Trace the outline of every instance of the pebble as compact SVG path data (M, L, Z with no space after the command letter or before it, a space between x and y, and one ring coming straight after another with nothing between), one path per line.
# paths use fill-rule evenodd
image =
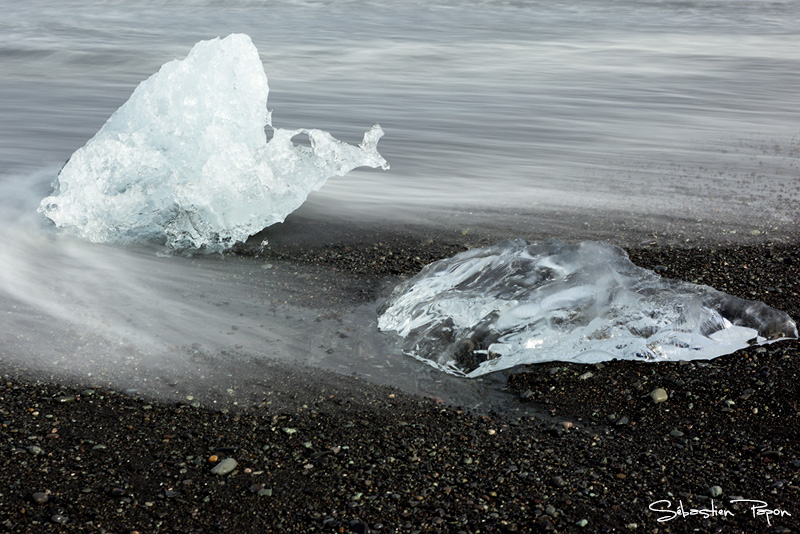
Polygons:
M668 395L666 391L662 388L657 388L650 393L650 396L654 403L657 404L664 402L668 399Z
M577 522L576 521L576 526L583 528L584 527L588 525L588 520L586 519L582 519Z
M684 435L684 433L676 429L674 429L670 431L670 436L675 437L683 437Z
M556 476L551 479L551 484L554 486L558 487L562 487L566 485L566 481L561 477L560 476Z
M231 458L226 458L218 463L211 471L211 473L220 476L228 474L234 470L237 467L238 463L235 459Z
M716 486L712 486L709 490L709 494L712 498L716 498L721 496L723 492L722 488L719 486L714 485Z
M629 418L625 416L621 416L616 422L616 425L625 425L629 423Z
M54 523L59 524L63 524L67 522L68 521L68 517L58 513L51 516L51 521Z
M42 448L35 445L31 445L26 448L27 452L35 457L44 453L44 451Z
M551 505L548 505L545 509L545 513L551 517L555 517L557 513L557 511L555 507Z
M36 492L32 494L32 500L37 504L44 504L48 502L49 500L49 496L44 492Z
M586 380L593 377L595 375L590 371L588 371L577 377L581 380Z

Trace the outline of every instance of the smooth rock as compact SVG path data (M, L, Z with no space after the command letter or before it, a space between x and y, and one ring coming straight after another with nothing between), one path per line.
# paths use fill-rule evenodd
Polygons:
M723 492L722 488L716 485L709 488L709 494L712 498L716 498L721 496Z
M212 475L213 474L222 476L230 473L237 467L238 463L235 459L231 458L226 458L218 463L211 471Z
M49 500L49 496L44 492L36 492L32 494L32 500L37 504L44 504L48 502Z
M650 393L650 396L654 403L657 404L664 402L668 399L668 395L665 389L661 388L657 388Z

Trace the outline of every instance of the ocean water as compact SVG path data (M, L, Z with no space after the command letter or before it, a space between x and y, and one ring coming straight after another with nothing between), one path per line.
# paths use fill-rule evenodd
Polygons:
M658 226L667 220L689 229L689 238L711 241L782 237L795 231L800 215L800 4L792 0L667 1L657 0L504 1L332 0L151 2L137 7L123 1L85 2L36 0L0 3L0 318L0 356L10 365L25 365L51 374L85 377L168 395L184 395L200 377L217 387L235 381L240 360L276 359L326 367L429 394L465 389L399 355L375 332L375 303L341 306L333 311L294 298L315 274L293 265L266 266L252 259L162 257L151 251L91 245L55 235L35 209L63 164L130 95L136 85L169 60L184 57L197 41L237 32L249 34L259 50L270 85L269 105L276 128L319 127L352 144L376 121L387 132L379 147L392 170L358 170L328 183L297 212L302 221L393 227L411 223L433 229L492 227L501 237L530 236L538 229L559 228L579 238L598 237L598 220L621 219Z

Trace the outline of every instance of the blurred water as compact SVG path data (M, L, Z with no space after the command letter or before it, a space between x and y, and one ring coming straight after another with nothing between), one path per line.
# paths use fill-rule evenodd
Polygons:
M141 273L169 272L148 308L129 314L148 314L165 302L178 301L186 291L179 260L96 248L51 237L34 211L64 161L89 139L141 81L170 59L184 56L196 41L236 32L249 33L260 52L271 87L269 103L276 127L320 127L348 142L358 142L365 129L378 121L387 133L379 148L392 167L390 172L361 170L331 182L302 209L309 219L397 222L418 220L430 225L466 224L487 212L513 237L554 209L593 216L606 212L656 220L674 217L709 223L710 233L729 223L765 232L797 225L800 202L800 3L790 0L671 1L661 0L481 1L355 0L233 1L191 0L134 5L121 1L87 2L42 0L0 1L0 273L0 305L24 301L34 316L81 324L102 336L103 328L79 317L119 315L119 292L132 295L154 282ZM4 331L35 338L42 324L8 313ZM199 333L190 329L180 336L154 335L164 347L187 343ZM111 264L115 273L103 287L119 288L101 297L95 281ZM237 292L225 284L207 290L221 295ZM55 298L78 290L92 299ZM65 258L79 258L79 268L64 269ZM170 330L168 313L161 320Z

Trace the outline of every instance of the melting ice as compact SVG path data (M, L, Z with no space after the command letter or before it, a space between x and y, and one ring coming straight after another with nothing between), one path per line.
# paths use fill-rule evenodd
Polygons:
M471 250L426 266L418 275L399 285L381 309L378 325L382 331L396 331L403 339L403 351L449 373L473 377L522 364L559 360L590 363L618 358L648 360L715 358L755 343L799 335L795 324L788 315L759 302L740 299L709 287L663 278L651 271L634 265L621 248L598 242L566 243L554 240L539 244L514 239L491 247Z
M324 131L304 129L292 130L277 129L268 143L264 128L272 123L267 109L268 83L258 52L248 36L234 33L226 38L198 42L184 60L171 61L137 87L128 101L120 107L90 141L74 153L62 169L54 185L54 193L42 201L39 210L64 231L94 242L127 243L141 241L161 241L171 248L214 252L223 250L284 218L298 207L331 176L341 176L360 166L389 168L375 147L383 133L377 125L367 132L360 147L340 142ZM309 137L311 147L293 145L291 138L301 132Z

